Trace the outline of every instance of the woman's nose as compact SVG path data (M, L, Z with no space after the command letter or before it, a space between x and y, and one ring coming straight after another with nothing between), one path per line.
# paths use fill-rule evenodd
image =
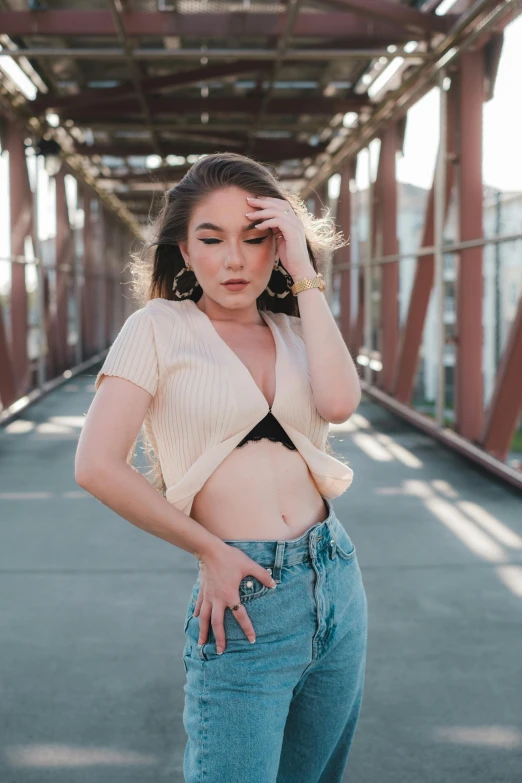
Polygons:
M226 262L229 264L243 264L243 260L242 249L233 242L229 247L226 256Z

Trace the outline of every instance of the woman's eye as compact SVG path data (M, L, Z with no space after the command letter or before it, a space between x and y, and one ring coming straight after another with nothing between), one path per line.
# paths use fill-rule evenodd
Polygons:
M214 238L201 238L200 241L207 245L211 244L215 244L221 242L221 240ZM265 240L268 237L266 236L260 237L248 240L244 240L248 243L255 244L259 244Z

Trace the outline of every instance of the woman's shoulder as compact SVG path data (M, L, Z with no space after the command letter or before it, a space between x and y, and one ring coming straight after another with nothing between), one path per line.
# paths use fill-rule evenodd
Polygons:
M148 300L141 310L145 313L155 322L162 323L182 320L186 320L188 310L190 306L187 300L172 300L159 297Z
M152 313L167 310L174 313L182 311L186 300L172 300L161 297L156 297L148 300L142 309Z

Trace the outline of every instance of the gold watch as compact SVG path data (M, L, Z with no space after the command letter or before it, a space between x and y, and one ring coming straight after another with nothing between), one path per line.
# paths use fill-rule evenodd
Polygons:
M300 279L292 285L290 289L295 296L301 291L313 288L319 288L319 290L323 291L326 289L326 285L322 276L321 273L317 273L316 277L314 278L305 277Z

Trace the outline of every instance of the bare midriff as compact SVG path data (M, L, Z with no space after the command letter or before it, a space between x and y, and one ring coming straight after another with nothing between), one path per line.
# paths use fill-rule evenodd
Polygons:
M314 524L328 518L328 509L299 450L291 450L281 443L265 439L250 441L232 451L219 465L193 499L190 516L215 535L224 540L286 540L298 537ZM219 321L213 323L216 332L243 363L272 409L275 395L275 371L276 347L269 328L265 323L250 327L239 339L237 329L231 331Z
M314 524L327 518L328 512L326 505L301 454L287 448L281 443L264 439L248 442L228 455L205 483L193 500L190 516L212 533L224 540L286 540L298 537Z

